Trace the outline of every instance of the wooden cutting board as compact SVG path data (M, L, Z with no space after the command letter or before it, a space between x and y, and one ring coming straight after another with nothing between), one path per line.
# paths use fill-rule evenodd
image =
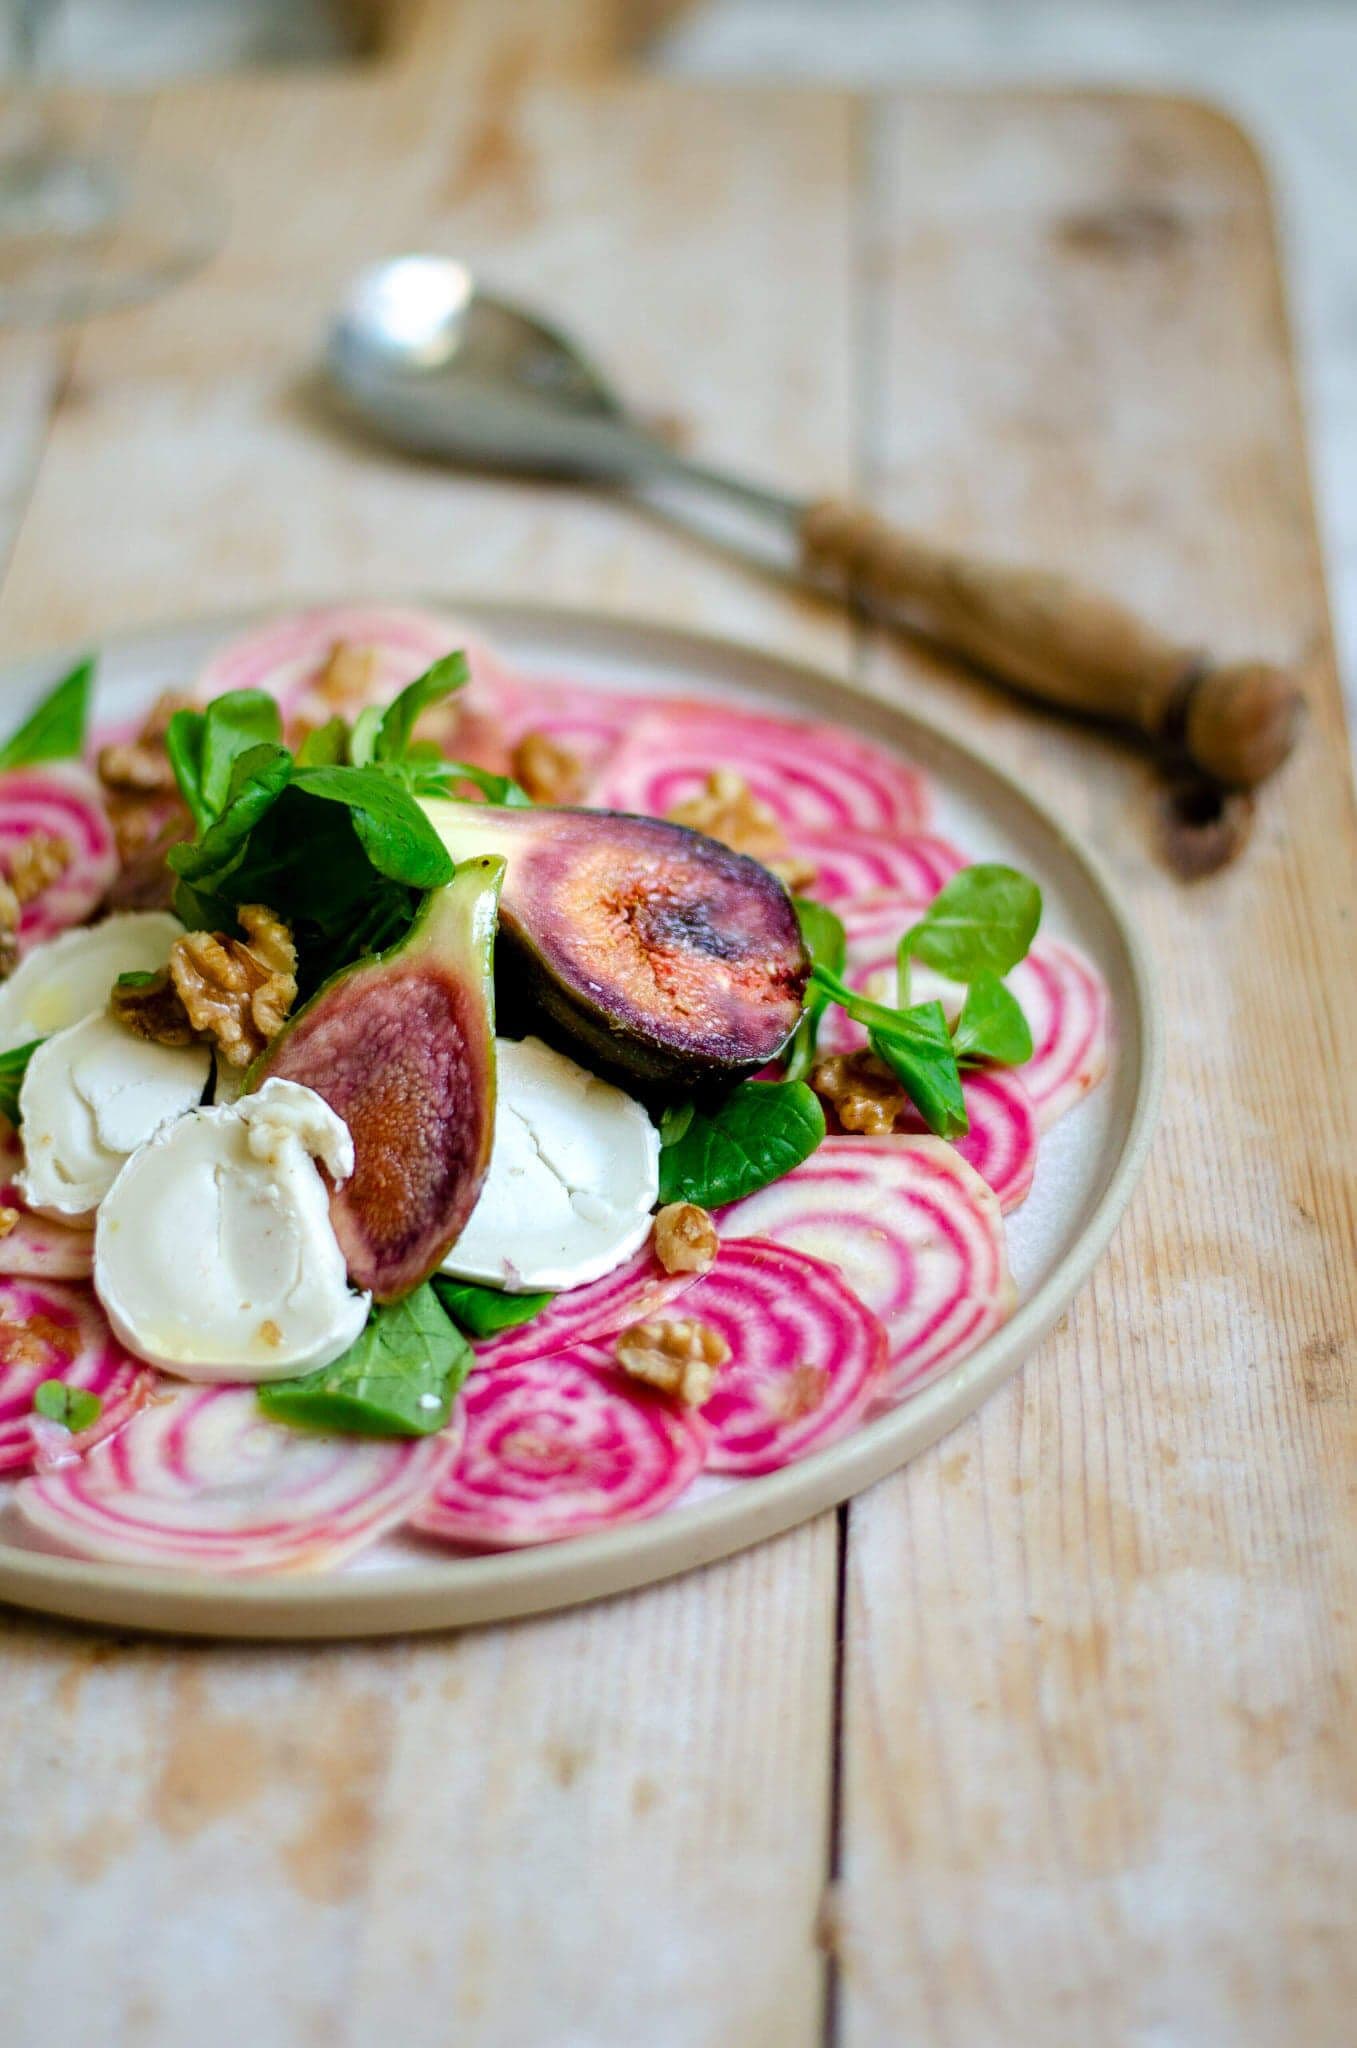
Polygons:
M1196 2048L1347 2042L1357 2001L1353 1302L1353 805L1269 201L1249 143L1217 113L1157 96L719 92L601 77L544 88L530 48L426 41L403 67L174 90L149 105L143 146L211 168L233 209L225 252L190 288L56 349L43 337L0 344L0 493L14 542L0 613L4 649L99 636L123 624L314 594L454 587L585 602L711 627L863 672L983 744L1102 847L1139 913L1161 972L1171 1050L1162 1133L1143 1189L1094 1282L1019 1379L937 1450L841 1513L689 1579L580 1612L451 1639L279 1651L119 1641L14 1615L0 1622L0 2029L9 2043L518 2044L683 2048L1189 2042ZM1188 890L1153 858L1149 772L1107 741L1020 708L916 650L887 645L603 498L449 476L344 438L324 417L309 378L323 315L354 264L404 246L456 250L562 315L701 448L808 490L849 488L953 540L1078 570L1219 649L1301 659L1314 696L1310 731L1237 869Z

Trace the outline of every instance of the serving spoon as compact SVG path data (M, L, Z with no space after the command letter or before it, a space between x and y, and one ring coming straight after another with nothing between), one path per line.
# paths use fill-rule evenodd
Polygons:
M325 355L330 378L348 407L386 438L414 451L488 469L585 480L633 489L673 481L719 497L769 526L809 583L922 631L935 643L1048 704L1137 730L1192 778L1194 822L1202 812L1225 860L1243 838L1221 830L1219 808L1271 775L1292 748L1303 708L1301 692L1286 670L1260 660L1218 664L1201 650L1178 644L1119 603L1060 574L1004 565L943 547L842 499L802 500L680 454L630 412L588 356L552 323L484 291L464 264L443 256L409 255L383 262L357 276L332 326Z

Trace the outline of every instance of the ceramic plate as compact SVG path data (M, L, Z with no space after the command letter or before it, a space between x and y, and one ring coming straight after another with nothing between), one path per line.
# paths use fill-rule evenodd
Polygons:
M1046 905L1043 929L1073 940L1096 961L1110 988L1116 1036L1111 1071L1101 1087L1043 1136L1033 1192L1006 1224L1020 1304L1010 1321L972 1354L894 1412L779 1473L729 1486L651 1520L552 1546L480 1557L436 1558L427 1547L396 1541L335 1574L243 1581L107 1566L27 1551L16 1541L13 1511L1 1510L0 1599L55 1614L116 1625L205 1635L299 1638L385 1634L489 1621L584 1601L676 1574L767 1538L857 1493L934 1443L1017 1369L1087 1277L1132 1192L1147 1150L1159 1087L1160 1031L1144 952L1097 861L1016 783L916 715L873 698L829 675L717 639L590 614L510 605L443 604L529 671L598 686L748 699L768 709L840 721L914 758L934 779L938 828L974 858L1009 860L1041 881ZM249 620L228 619L125 636L104 650L99 715L133 713L161 689L185 685L212 649ZM19 705L61 669L56 657L10 669L0 680L5 703Z

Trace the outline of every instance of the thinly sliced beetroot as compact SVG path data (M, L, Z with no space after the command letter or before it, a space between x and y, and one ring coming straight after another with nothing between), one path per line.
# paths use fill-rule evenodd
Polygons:
M93 1230L70 1227L26 1210L14 1181L24 1159L17 1135L6 1119L0 1117L0 1207L17 1212L18 1219L0 1239L0 1276L39 1279L86 1279L93 1267Z
M119 1428L148 1397L158 1376L119 1345L92 1293L83 1288L8 1276L0 1281L0 1474L12 1477L36 1464L53 1465L71 1460ZM49 1379L97 1396L102 1405L97 1421L77 1435L33 1412L33 1398L40 1384Z
M674 700L637 721L592 790L589 801L597 806L663 817L699 793L714 769L733 770L768 808L789 835L843 830L910 832L927 823L930 796L921 773L885 749L859 740L839 727L808 724L693 700Z
M516 682L497 654L452 618L411 608L373 606L315 608L280 618L232 640L209 661L194 692L204 701L229 690L263 689L277 697L288 727L319 724L338 711L350 719L367 704L383 704L443 656L461 647L467 654L472 680L451 704L427 715L420 727L421 736L434 737L445 750L500 771L506 763L498 720L500 707L511 705ZM357 688L328 693L318 685L337 645L371 655L371 673Z
M311 1570L335 1564L363 1549L412 1516L439 1482L458 1450L457 1429L429 1438L368 1438L291 1429L263 1416L252 1388L222 1386L187 1389L155 1400L83 1461L24 1481L14 1496L24 1518L50 1542L76 1555L114 1562L235 1574Z
M592 1283L560 1293L539 1316L476 1347L478 1370L512 1368L583 1344L597 1342L658 1313L694 1284L695 1274L666 1274L648 1245L613 1272Z
M881 891L898 892L921 904L927 902L965 863L965 857L946 839L927 833L886 834L877 832L844 830L836 832L794 834L789 852L815 865L814 879L804 884L798 892L841 909Z
M962 1357L1007 1318L1015 1299L997 1198L953 1146L933 1137L842 1137L828 1137L815 1154L788 1176L723 1211L718 1218L722 1238L758 1236L807 1252L836 1266L858 1297L886 1324L889 1344L888 1374L883 1391L888 1400L896 1400Z
M709 1436L702 1420L645 1388L623 1383L600 1347L581 1346L491 1374L473 1372L464 1389L465 1437L461 1455L413 1519L413 1527L427 1535L478 1548L509 1548L554 1541L651 1515L673 1502L702 1469Z
M708 1470L748 1476L773 1470L823 1447L845 1433L867 1408L885 1366L888 1334L878 1317L849 1289L837 1267L787 1245L723 1235L717 1264L686 1294L679 1311L718 1331L732 1354L718 1374L713 1395L700 1412L711 1433Z
M1107 1068L1110 1049L1110 1002L1105 982L1090 961L1073 946L1061 940L1042 939L1006 979L1026 1014L1035 1046L1032 1058L1018 1070L1031 1098L1039 1126L1045 1130L1099 1083Z
M615 692L581 688L574 684L518 679L503 718L505 738L512 747L529 732L542 732L575 757L591 780L601 770L637 720L655 708L655 699ZM586 788L584 801L591 801Z
M18 848L38 834L62 844L66 862L53 881L23 904L18 929L21 952L88 918L102 900L117 875L119 863L113 832L98 783L90 772L78 762L54 762L0 773L0 872L8 874Z
M962 1087L969 1124L967 1135L955 1141L955 1150L975 1169L997 1197L1005 1215L1018 1207L1030 1191L1037 1159L1040 1128L1028 1091L1017 1071L989 1066L964 1073ZM897 1129L911 1133L924 1134L927 1126L912 1104Z

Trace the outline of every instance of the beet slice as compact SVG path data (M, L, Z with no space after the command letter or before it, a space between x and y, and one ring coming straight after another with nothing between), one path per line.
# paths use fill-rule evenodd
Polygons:
M962 1090L969 1123L967 1134L953 1142L957 1153L973 1167L996 1195L1005 1215L1018 1207L1030 1191L1038 1153L1040 1129L1029 1093L1015 1070L989 1066L962 1073ZM908 1134L924 1134L928 1128L911 1103L895 1129Z
M19 1212L17 1221L0 1239L0 1276L40 1279L87 1279L93 1269L93 1230L71 1227L27 1210L14 1182L23 1162L22 1146L8 1121L0 1117L0 1206Z
M1018 1070L1031 1097L1040 1129L1046 1129L1097 1085L1106 1071L1110 1055L1111 1022L1108 989L1097 969L1078 949L1064 941L1043 938L1006 979L1023 1008L1033 1035L1033 1057Z
M998 1199L952 1145L934 1137L828 1137L814 1154L790 1175L719 1213L721 1238L758 1236L806 1252L835 1266L861 1301L885 1322L890 1344L884 1394L896 1400L965 1355L1007 1318L1015 1302Z
M332 1195L331 1216L353 1283L385 1302L408 1293L437 1268L473 1212L489 1165L495 1109L494 1014L491 968L501 864L473 859L443 887L430 891L409 933L398 946L336 974L286 1025L248 1077L252 1089L271 1077L288 1079L314 1089L347 1124L354 1143L355 1171Z
M880 891L898 892L923 905L932 898L949 878L966 864L965 856L945 838L925 833L887 834L844 829L836 832L794 834L788 852L815 865L815 875L798 892L843 910Z
M458 1450L457 1428L426 1438L370 1438L297 1430L268 1420L250 1388L219 1386L186 1389L155 1401L82 1461L24 1481L15 1492L16 1507L31 1526L64 1551L111 1562L239 1574L311 1570L333 1565L357 1553L409 1518L435 1487Z
M149 1396L158 1376L119 1344L89 1289L14 1277L0 1278L0 1473L11 1477L37 1464L65 1463L120 1428ZM54 1379L100 1399L100 1415L88 1429L76 1434L35 1414L32 1401L41 1383Z
M694 1273L667 1274L647 1245L607 1276L557 1295L542 1313L529 1322L476 1346L478 1370L513 1367L590 1342L596 1342L661 1311L696 1282Z
M470 1547L501 1549L555 1541L652 1515L672 1503L702 1470L709 1435L702 1420L642 1386L622 1383L602 1348L583 1346L490 1374L474 1371L464 1388L465 1434L461 1455L411 1521L419 1532Z
M707 1469L735 1476L773 1471L838 1439L861 1417L876 1390L887 1359L887 1332L878 1317L851 1291L835 1266L784 1244L723 1236L717 1264L686 1294L679 1313L714 1328L726 1341L732 1357L717 1374L714 1392L700 1412L711 1433Z
M119 863L113 832L97 780L78 762L54 762L0 773L0 871L7 873L20 845L38 835L60 842L65 851L65 864L51 883L23 904L18 929L20 953L88 918L99 905L118 873Z
M843 728L768 717L752 711L692 700L671 700L637 722L600 777L589 799L601 807L662 817L700 792L713 769L728 769L739 775L789 834L843 830L909 832L925 826L931 802L921 773L886 749L855 738Z

